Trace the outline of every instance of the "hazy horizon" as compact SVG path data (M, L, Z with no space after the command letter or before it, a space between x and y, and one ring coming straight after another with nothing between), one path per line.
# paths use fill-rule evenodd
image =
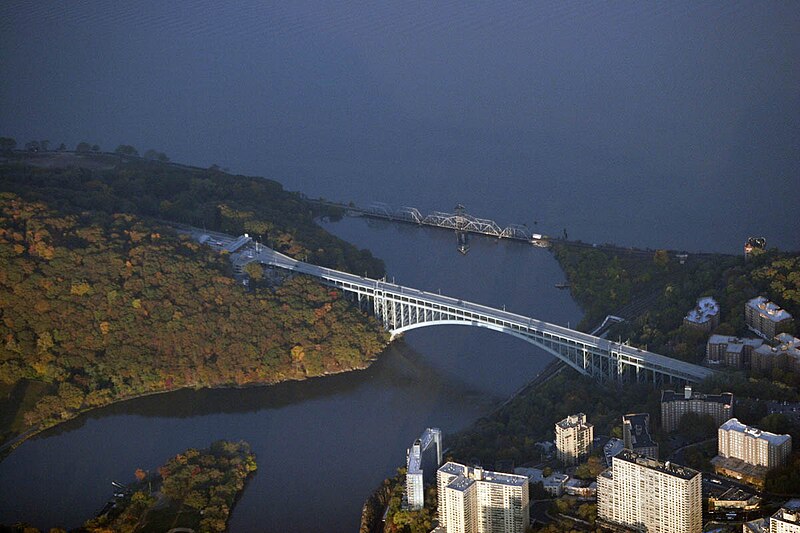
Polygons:
M766 235L768 244L800 250L800 67L800 6L794 3L698 2L590 4L548 2L463 5L455 2L379 4L355 1L323 6L313 2L238 4L235 8L208 1L179 4L145 3L121 6L110 2L7 4L0 6L0 133L24 141L45 138L72 146L83 139L111 150L120 143L161 150L177 161L205 166L215 163L240 173L270 177L311 196L363 203L377 201L445 211L460 201L473 213L507 222L534 224L544 232L570 231L570 236L592 242L738 252L747 235Z

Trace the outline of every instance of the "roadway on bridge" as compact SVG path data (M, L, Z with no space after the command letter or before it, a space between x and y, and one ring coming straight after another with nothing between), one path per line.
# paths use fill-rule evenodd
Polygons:
M661 368L680 375L689 381L700 381L712 375L713 371L707 368L601 338L560 326L487 306L417 289L355 275L299 261L261 245L257 251L248 250L243 262L257 261L265 264L331 281L348 283L352 285L400 297L413 298L448 307L464 312L478 313L496 321L509 323L519 327L555 335L598 348L608 353L614 352L624 359L641 361L653 370Z

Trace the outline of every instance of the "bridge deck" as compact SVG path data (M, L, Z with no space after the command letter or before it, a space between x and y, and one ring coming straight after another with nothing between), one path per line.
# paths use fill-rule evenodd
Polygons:
M268 248L263 248L253 257L248 257L248 261L255 260L268 265L320 278L349 291L370 296L377 295L401 303L431 306L444 312L456 315L463 321L478 321L512 331L516 330L523 334L536 334L574 345L577 349L598 351L608 355L613 353L620 362L689 381L699 381L713 374L712 370L641 349L617 343L585 333L507 311L434 293L355 275L298 261Z

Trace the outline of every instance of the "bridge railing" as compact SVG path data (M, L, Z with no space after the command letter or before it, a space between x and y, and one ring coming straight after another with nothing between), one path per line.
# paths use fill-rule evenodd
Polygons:
M328 280L331 284L349 292L356 292L372 298L402 306L416 306L422 309L445 314L466 323L480 322L533 338L546 342L559 344L570 350L581 350L625 364L639 366L648 370L690 381L697 381L712 374L711 370L657 354L529 317L452 297L403 286L385 281L367 278L298 261L277 252L270 250L259 253L254 259L276 266Z

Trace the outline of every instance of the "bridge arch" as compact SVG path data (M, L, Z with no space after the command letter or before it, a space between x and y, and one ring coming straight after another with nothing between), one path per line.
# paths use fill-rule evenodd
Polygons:
M357 299L359 306L367 305L376 318L394 335L422 327L447 324L482 327L517 337L553 355L581 373L605 381L624 382L628 380L660 382L698 382L713 374L712 370L633 347L612 342L605 339L506 311L412 288L322 267L298 261L266 247L259 247L255 253L235 254L231 259L238 268L250 261L258 261L263 264L316 278L325 285L339 289Z
M478 327L506 334L524 341L554 356L582 374L589 376L590 374L586 369L576 364L568 358L556 350L537 341L530 336L526 335L507 327L476 320L442 319L414 323L398 328L389 330L393 339L397 336L413 330L431 326L447 325L468 326Z

